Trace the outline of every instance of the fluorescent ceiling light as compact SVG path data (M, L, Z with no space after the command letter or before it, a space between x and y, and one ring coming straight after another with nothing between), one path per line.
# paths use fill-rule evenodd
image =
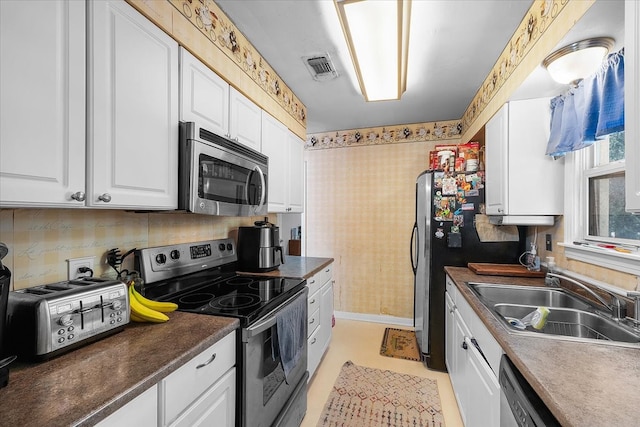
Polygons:
M575 84L584 78L596 72L606 56L614 44L614 39L606 37L600 37L579 41L566 46L554 52L544 59L543 65L548 71L552 78L559 83L566 84Z
M400 98L406 89L407 64L411 0L334 0L340 21L344 32L363 96L367 101L396 100Z

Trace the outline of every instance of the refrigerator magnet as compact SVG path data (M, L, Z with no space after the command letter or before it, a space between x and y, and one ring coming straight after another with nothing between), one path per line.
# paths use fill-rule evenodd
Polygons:
M443 228L437 228L436 232L434 234L436 238L441 239L444 237L444 233Z

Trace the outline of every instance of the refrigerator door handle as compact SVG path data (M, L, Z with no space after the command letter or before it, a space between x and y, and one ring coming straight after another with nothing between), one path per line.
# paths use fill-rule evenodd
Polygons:
M417 258L419 254L419 239L417 223L414 224L411 237L410 246L410 251L411 261L413 273L415 276L417 269ZM413 249L414 247L414 239L416 242L415 246L417 252L414 257Z

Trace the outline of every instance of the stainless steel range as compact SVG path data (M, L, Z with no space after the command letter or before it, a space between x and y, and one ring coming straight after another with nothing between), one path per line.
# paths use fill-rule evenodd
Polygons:
M241 275L236 274L237 262L236 246L232 239L215 240L142 249L135 252L135 269L140 272L145 284L139 291L149 299L175 302L179 306L178 310L208 315L228 316L238 318L241 326L237 341L237 408L236 425L249 427L270 426L299 426L306 411L307 373L307 291L305 280Z

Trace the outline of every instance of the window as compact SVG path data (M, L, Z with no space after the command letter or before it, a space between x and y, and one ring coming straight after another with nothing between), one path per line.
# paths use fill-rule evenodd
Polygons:
M571 153L567 155L566 172L566 186L567 190L565 224L565 254L570 258L635 274L640 274L640 216L625 212L625 142L624 131L612 134L588 147ZM599 245L615 245L619 250L603 250ZM589 242L592 246L579 246L575 242Z

